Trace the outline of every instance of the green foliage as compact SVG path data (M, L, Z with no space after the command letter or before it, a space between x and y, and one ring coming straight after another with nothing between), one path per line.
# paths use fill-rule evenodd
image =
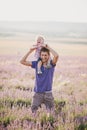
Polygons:
M29 99L16 99L7 98L3 99L0 99L0 108L6 107L10 107L11 108L16 105L21 106L26 106L27 107L31 105L31 100Z
M81 107L82 106L84 105L84 102L81 102L79 103Z
M2 99L0 99L0 108L1 110L4 106Z
M26 115L21 119L22 123L25 119L26 120L29 122L34 121L32 122L36 123L36 119L31 117L31 116Z
M25 91L29 91L30 89L31 88L21 85L16 85L15 88L21 90Z
M51 125L52 126L53 126L54 120L55 120L53 116L51 115L47 116L46 112L45 114L42 115L40 120L41 122L41 124L42 128L44 123L45 125L48 121Z
M26 115L27 116L25 116L21 119L22 121L27 120L28 121L32 121L32 118Z
M17 105L20 106L26 106L26 107L31 105L31 100L26 100L28 99L24 100L26 99L18 99L16 102Z
M47 121L49 121L52 125L54 122L54 118L51 114L47 119Z
M7 127L8 123L9 125L11 121L15 120L15 117L11 116L5 116L4 118L0 117L0 124L4 125L4 127Z
M76 130L87 130L87 124L81 124L74 129Z
M4 90L3 89L3 85L0 85L0 91Z
M55 106L55 110L57 114L60 112L65 105L66 103L66 101L62 100L55 99L54 102Z
M45 124L47 120L47 115L45 114L41 116L41 121L40 119L42 126L44 122Z
M64 106L66 102L67 101L62 100L55 99L54 102L56 107L57 106L59 105Z

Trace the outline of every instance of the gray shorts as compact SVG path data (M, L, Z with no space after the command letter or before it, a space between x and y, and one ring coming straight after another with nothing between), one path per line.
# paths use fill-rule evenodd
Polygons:
M33 113L35 111L39 108L37 107L41 107L41 104L44 103L47 109L52 109L54 106L54 99L52 93L53 92L46 92L42 93L35 93L33 97L32 106L31 107Z

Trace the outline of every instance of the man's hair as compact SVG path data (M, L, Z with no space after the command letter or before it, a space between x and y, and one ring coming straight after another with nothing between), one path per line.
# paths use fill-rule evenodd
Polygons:
M47 52L49 56L50 54L50 53L49 49L48 49L44 47L42 47L40 51L40 54L41 56L41 52Z

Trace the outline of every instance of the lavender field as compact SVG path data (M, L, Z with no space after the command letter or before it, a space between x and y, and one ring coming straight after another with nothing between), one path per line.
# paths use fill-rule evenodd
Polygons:
M87 130L87 45L79 45L59 44L54 44L50 43L50 46L54 48L59 54L59 60L56 66L53 84L53 93L55 101L55 105L54 110L50 111L52 112L46 110L45 106L42 103L42 107L38 109L37 113L36 114L32 114L31 109L31 104L33 93L34 80L35 78L34 74L34 70L28 67L21 65L20 62L21 57L27 52L31 44L27 44L27 42L25 41L21 41L15 40L17 41L7 40L0 40L0 94L0 130Z

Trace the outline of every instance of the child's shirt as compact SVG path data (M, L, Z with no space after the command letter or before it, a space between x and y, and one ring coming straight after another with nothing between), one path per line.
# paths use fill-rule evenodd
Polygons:
M35 57L37 60L40 56L40 51L42 47L38 47L35 52Z

